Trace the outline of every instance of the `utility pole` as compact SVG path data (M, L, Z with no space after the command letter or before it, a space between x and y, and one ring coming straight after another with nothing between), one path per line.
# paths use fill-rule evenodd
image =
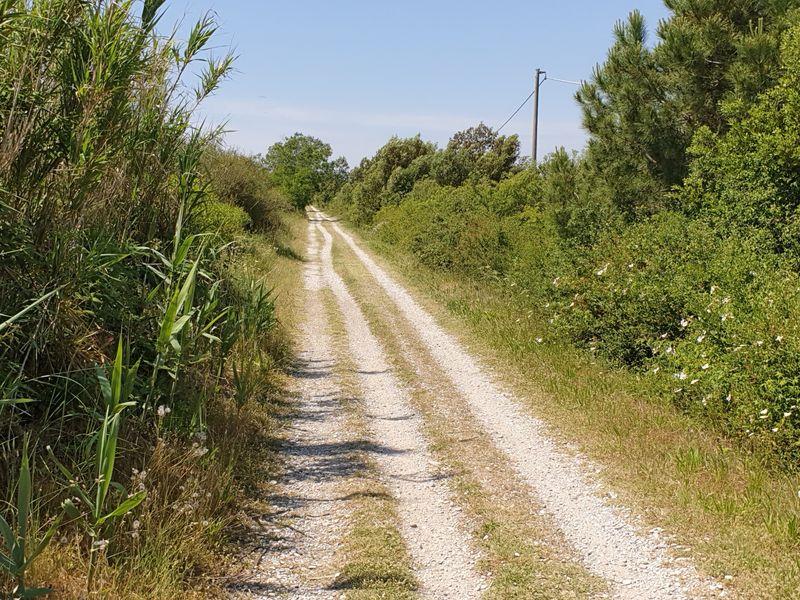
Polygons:
M531 156L534 164L538 163L537 162L538 130L539 95L540 91L540 86L542 82L542 76L546 77L546 72L538 68L537 68L535 73L534 90L533 120L532 127L532 152Z

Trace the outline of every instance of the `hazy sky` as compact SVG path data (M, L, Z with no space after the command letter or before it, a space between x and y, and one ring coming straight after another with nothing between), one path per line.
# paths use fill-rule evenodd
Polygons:
M263 153L271 144L297 131L321 138L354 166L365 156L371 155L393 135L408 136L418 134L443 146L454 132L482 121L497 128L531 92L534 68L540 67L554 77L576 81L590 77L594 65L603 60L611 40L613 23L637 8L646 16L651 32L667 12L660 0L530 1L400 0L280 1L234 0L168 0L168 9L161 25L162 30L181 20L184 32L189 23L210 10L216 14L221 30L216 42L218 54L231 46L238 56L235 74L205 106L204 113L212 121L229 123L228 144L250 153ZM540 114L540 155L560 146L578 150L585 140L573 95L577 87L549 80L542 88ZM502 132L519 134L524 154L530 154L530 103Z

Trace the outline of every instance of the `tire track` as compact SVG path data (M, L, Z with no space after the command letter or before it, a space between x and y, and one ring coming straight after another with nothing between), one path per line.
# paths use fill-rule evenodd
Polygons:
M323 281L319 262L309 262L304 269L305 304L306 316L298 339L300 350L292 375L292 391L296 397L293 406L292 425L279 450L284 458L284 470L270 497L271 513L263 519L267 549L258 567L261 577L239 587L250 591L254 598L327 599L343 598L343 591L335 589L337 553L348 524L350 507L342 488L365 467L356 449L358 441L347 427L341 399L341 388L334 373L335 357L320 295ZM318 254L318 240L310 223L308 254Z
M454 338L441 329L431 315L377 265L338 224L332 223L333 229L356 255L410 323L433 357L468 404L473 414L491 436L495 445L507 455L518 474L533 488L567 539L578 552L588 569L610 582L613 597L627 600L642 599L665 600L709 597L711 589L719 590L722 586L702 579L691 564L678 564L669 554L668 545L657 529L647 536L640 533L633 518L623 510L609 505L599 496L600 484L588 475L591 467L586 460L566 454L547 436L544 424L527 413L495 384Z
M324 244L320 255L325 282L333 293L344 319L351 356L357 367L363 391L369 425L375 436L387 449L376 456L387 485L397 500L402 532L413 557L422 597L465 600L479 597L486 584L475 571L476 554L469 544L469 537L464 531L460 509L451 502L447 476L432 459L421 431L420 417L411 408L406 394L387 362L381 345L372 333L362 312L333 267L332 252L333 237L312 214L311 219L323 236Z

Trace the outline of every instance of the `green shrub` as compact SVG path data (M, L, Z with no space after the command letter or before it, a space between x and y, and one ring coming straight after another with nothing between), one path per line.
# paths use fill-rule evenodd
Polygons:
M552 282L555 278L571 271L575 253L559 235L557 227L550 214L532 206L517 214L506 218L503 222L503 229L507 238L509 247L506 263L506 272L509 283L522 289L532 302L536 303L538 312L541 305L547 303L551 298L549 291Z
M650 363L653 372L661 376L681 407L697 414L731 434L770 449L789 464L796 464L800 456L800 421L797 408L800 390L800 279L796 273L780 266L778 259L764 256L763 245L752 240L727 242L709 266L710 287L697 293L681 319L677 335L653 341L654 356Z
M443 188L432 182L428 181L420 185L398 206L385 206L376 214L377 230L385 241L400 245L427 266L475 275L504 271L507 243L501 222L487 206L487 190L479 186L467 186L460 188Z
M245 210L237 206L211 198L203 203L193 221L193 229L199 233L213 233L223 241L230 241L245 234L252 224L251 218Z
M207 153L203 160L211 189L220 201L243 209L249 217L248 227L259 232L269 232L277 230L280 226L280 212L289 208L289 202L277 188L272 185L268 171L254 158L242 155L236 152L216 149Z
M620 236L608 235L579 262L575 271L564 273L554 284L556 312L551 316L561 330L576 342L593 345L617 363L640 367L652 354L651 341L665 333L673 334L697 290L708 289L710 284L707 267L718 246L716 236L708 227L676 213L664 213L644 222L630 227Z

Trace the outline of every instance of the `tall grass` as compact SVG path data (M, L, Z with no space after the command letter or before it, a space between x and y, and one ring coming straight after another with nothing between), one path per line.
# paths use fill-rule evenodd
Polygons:
M178 532L194 528L200 533L183 535L203 548L217 538L233 496L236 452L215 450L233 430L245 435L240 411L235 410L230 356L236 355L236 380L246 371L262 377L268 369L276 325L269 294L241 295L225 261L236 249L228 240L236 224L223 235L204 229L202 218L212 190L234 184L215 180L205 158L211 147L216 154L221 130L196 126L195 110L231 72L232 56L213 57L209 49L217 27L207 16L193 25L185 41L158 33L164 0L0 0L0 429L0 495L9 498L28 481L29 465L38 465L42 476L23 529L2 532L10 556L0 555L0 591L21 598L24 570L42 576L23 549L26 542L50 562L46 546L56 531L50 526L64 513L56 538L74 579L78 569L84 590L125 595L120 585L135 586L119 573L138 573L150 598L169 593L149 587L162 580L179 590L201 556L189 557ZM263 315L255 321L261 332L246 323L251 314ZM58 565L45 574L57 579ZM260 211L272 210L262 200Z

